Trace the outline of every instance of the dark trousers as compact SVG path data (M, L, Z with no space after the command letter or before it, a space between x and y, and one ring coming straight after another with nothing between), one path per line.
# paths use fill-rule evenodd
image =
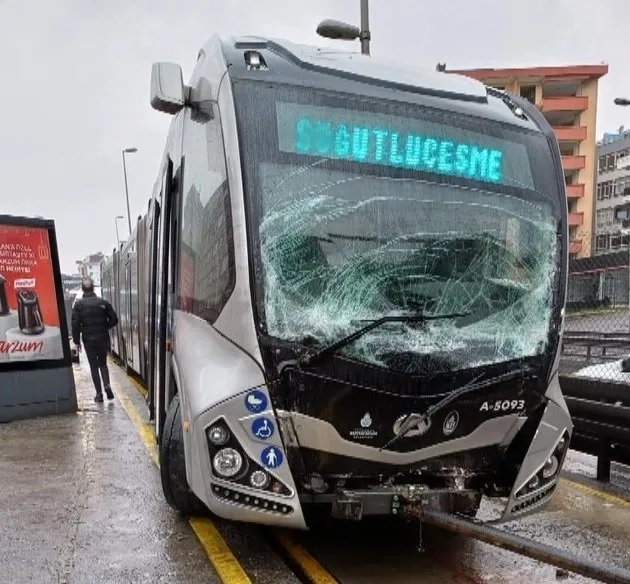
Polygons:
M103 346L94 346L84 345L85 351L90 368L93 381L97 394L102 394L101 378L106 391L110 389L110 379L107 364L107 360L108 348Z

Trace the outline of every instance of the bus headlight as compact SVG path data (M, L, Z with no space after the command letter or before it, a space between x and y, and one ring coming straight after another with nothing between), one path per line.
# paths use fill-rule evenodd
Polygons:
M230 435L229 431L224 425L219 423L214 425L208 429L207 434L209 440L213 445L218 446L222 446L226 444L229 439Z
M243 459L241 454L236 450L232 448L223 448L216 453L213 459L213 468L218 475L225 478L229 478L233 477L239 473L243 466Z
M553 454L546 462L542 470L542 475L544 479L549 479L553 477L556 473L558 469L559 465L558 458Z
M269 475L265 472L261 470L255 470L250 476L250 484L255 488L260 489L264 489L269 483L270 479Z

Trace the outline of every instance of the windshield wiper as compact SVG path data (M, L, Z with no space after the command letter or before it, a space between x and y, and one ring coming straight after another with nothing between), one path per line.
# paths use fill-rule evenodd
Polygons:
M425 322L435 320L459 318L467 316L471 313L451 313L447 314L428 315L422 314L397 315L385 316L378 319L361 321L369 323L356 331L324 347L315 353L310 355L306 355L298 360L298 365L311 365L316 361L356 340L362 336L386 323L397 322L405 323L418 322Z
M403 437L413 428L422 423L427 427L430 423L430 418L436 413L460 396L470 392L478 391L480 389L530 373L534 371L532 367L524 367L519 369L498 375L490 378L484 379L486 373L483 373L461 387L451 392L444 398L435 404L429 407L424 414L412 413L408 414L400 425L398 433L380 449L381 451L389 447Z

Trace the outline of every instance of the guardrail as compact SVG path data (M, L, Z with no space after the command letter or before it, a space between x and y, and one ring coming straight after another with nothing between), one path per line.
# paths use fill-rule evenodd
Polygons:
M630 465L630 385L598 379L574 376L560 376L560 384L574 423L574 431L571 443L571 448L597 457L597 480L607 483L610 479L611 461Z
M615 349L630 352L630 333L617 332L603 333L588 331L567 331L563 333L562 348L562 353L564 356L585 357L588 362L594 356L593 349L599 349L599 354L596 356L601 359L619 359L619 354L611 355L607 353L608 349ZM586 348L586 354L567 351L568 347L579 347Z

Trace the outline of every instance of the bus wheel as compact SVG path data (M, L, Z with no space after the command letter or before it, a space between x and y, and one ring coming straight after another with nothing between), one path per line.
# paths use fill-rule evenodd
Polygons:
M187 482L186 475L182 422L181 421L179 395L176 394L170 404L166 416L159 446L159 454L161 481L164 495L169 505L186 515L207 514L206 506L194 495Z

